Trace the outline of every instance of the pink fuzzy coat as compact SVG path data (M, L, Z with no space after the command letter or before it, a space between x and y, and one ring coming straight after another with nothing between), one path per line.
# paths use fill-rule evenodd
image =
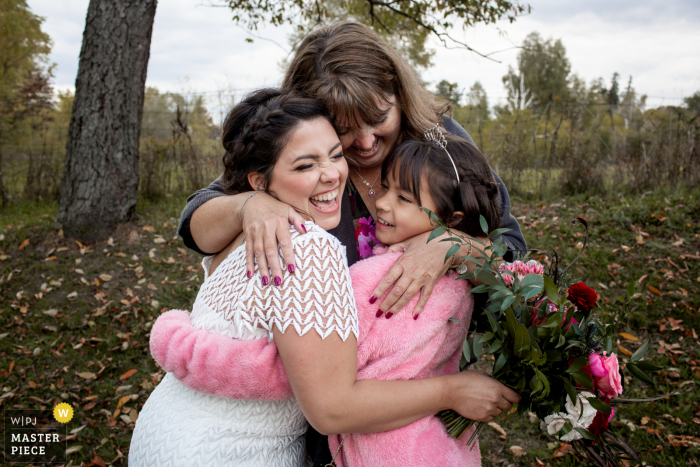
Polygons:
M419 297L414 297L406 307L390 319L376 318L377 305L369 305L369 298L376 285L401 254L395 253L376 256L359 262L349 268L359 317L358 379L404 380L451 374L458 370L462 344L471 318L473 299L467 292L468 282L456 279L454 275L442 278L436 285L420 317L414 321L412 314ZM151 351L156 361L167 371L171 372L186 386L199 391L223 397L259 400L276 400L294 397L275 344L263 339L247 341L236 340L193 328L186 312L174 310L163 314L156 322L151 333ZM396 430L382 433L337 435L329 436L329 445L332 455L336 452L341 439L346 436L341 452L336 458L337 467L350 466L481 466L479 447L467 447L468 433L459 440L451 439L438 417L429 416Z

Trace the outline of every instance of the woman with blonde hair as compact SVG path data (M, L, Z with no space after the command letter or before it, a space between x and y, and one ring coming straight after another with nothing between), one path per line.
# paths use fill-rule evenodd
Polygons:
M340 224L330 231L347 249L347 260L350 266L360 259L356 234L356 222L374 223L376 216L375 202L385 191L379 184L382 162L405 136L421 138L424 131L438 124L447 132L472 142L470 136L453 120L446 115L450 110L449 104L423 88L414 72L396 51L365 26L349 21L315 30L303 40L283 80L282 87L295 90L320 100L329 110L344 153L348 157L349 173L341 204ZM264 193L247 191L235 194L227 194L218 178L212 185L191 195L181 217L179 232L187 246L201 253L213 254L222 250L241 234L245 234L246 275L251 278L257 266L262 286L280 287L285 273L294 274L297 268L289 225L293 224L299 234L305 233L304 218L291 207ZM450 246L448 242L427 242L428 233L391 247L390 251L405 251L376 287L368 301L377 306L377 318L391 318L415 296L421 294L414 312L417 316L422 310L435 284L451 266L443 260ZM511 214L507 189L496 176L502 213L500 227L512 229L501 236L511 250L525 248L525 242L516 220ZM325 438L310 430L307 446L317 465L322 465L331 459ZM468 255L468 246L456 256Z

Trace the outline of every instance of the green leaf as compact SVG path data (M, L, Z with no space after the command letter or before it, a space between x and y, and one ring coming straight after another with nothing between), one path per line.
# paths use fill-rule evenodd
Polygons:
M492 332L487 332L482 335L481 340L483 342L487 342L491 340L494 336Z
M473 340L473 345L474 357L478 359L481 354L483 350L483 344L482 344L480 336L475 336Z
M504 353L501 353L496 360L496 361L493 368L493 375L496 375L500 369L504 366L507 361L507 358Z
M516 331L518 327L518 322L512 310L511 309L507 309L505 313L506 315L506 319L508 330L510 335L514 337L516 335Z
M626 368L634 377L643 382L650 385L654 385L653 380L641 369L634 363L629 362L626 366Z
M512 295L512 291L509 289L505 288L494 293L489 297L492 302L508 295Z
M574 429L581 434L583 438L592 441L598 441L597 439L591 432L584 428L579 427L575 427Z
M544 281L542 276L535 274L528 274L522 279L521 283L521 287L534 286L539 286L540 288L544 286Z
M627 288L627 299L629 300L633 297L635 288L634 283L633 281L630 281Z
M488 231L488 225L486 220L483 215L480 215L480 220L479 218L481 228L484 233L486 234L490 233Z
M630 358L630 362L634 362L642 359L647 352L650 346L650 341L647 341L641 345L634 353Z
M500 235L506 232L508 232L512 230L513 229L504 228L501 228L497 229L488 234L488 238L492 238L498 235Z
M606 339L606 343L605 348L607 353L612 353L613 341L611 337L609 335Z
M560 313L556 312L557 313L552 313L545 323L539 325L540 327L549 328L560 327L562 322L562 318Z
M483 269L478 273L478 274L477 278L482 282L485 284L492 285L499 285L501 284L499 280L495 277L493 273L487 270Z
M449 318L448 321L458 323L460 322L460 320L456 318Z
M587 398L588 401L591 405L594 408L598 411L602 412L609 415L613 412L612 411L611 406L606 403L594 397L592 398Z
M520 356L524 356L522 354L523 351L529 350L530 344L530 337L527 329L524 324L520 323L517 328L515 335L514 344L514 353Z
M664 367L657 365L647 361L639 361L634 364L635 365L639 368L646 371L650 371L654 372L661 371Z
M427 242L429 242L437 238L446 233L446 229L442 227L436 227L431 233L428 238Z
M577 372L571 373L572 378L580 385L588 389L593 389L593 382L590 376L583 372L579 371Z
M491 354L492 354L501 349L502 345L502 341L498 339L494 341L489 348L488 352L486 353Z
M587 362L587 358L582 356L578 357L578 359L577 357L565 371L568 373L572 373L580 371L586 364Z
M564 336L560 334L559 337L557 345L556 344L555 348L558 348L562 346L566 343L566 340Z
M546 349L545 353L547 357L548 361L553 362L562 361L563 359L563 354L561 351L553 349Z
M471 350L469 340L465 340L463 344L463 354L468 363L471 361Z
M475 287L471 289L468 293L482 293L487 291L490 290L490 286L486 284L482 284L480 285Z
M572 431L573 427L573 426L570 421L567 420L560 430L557 434L560 438L561 437L567 434Z
M459 250L461 245L459 244L453 244L447 252L445 258L444 263L447 263L453 255L455 255Z
M551 278L547 276L543 277L544 286L548 300L559 306L560 302L559 291Z
M559 377L562 381L567 394L571 400L572 402L577 400L577 394L574 386L567 377Z
M511 295L507 297L503 300L503 301L500 308L501 312L505 311L515 300L515 296Z

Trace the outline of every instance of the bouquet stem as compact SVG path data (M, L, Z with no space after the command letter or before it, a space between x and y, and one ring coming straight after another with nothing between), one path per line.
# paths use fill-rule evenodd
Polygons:
M438 413L438 416L443 422L449 435L455 438L460 439L467 430L473 426L477 427L467 443L469 446L481 430L484 425L480 422L475 421L463 417L453 410L446 410Z

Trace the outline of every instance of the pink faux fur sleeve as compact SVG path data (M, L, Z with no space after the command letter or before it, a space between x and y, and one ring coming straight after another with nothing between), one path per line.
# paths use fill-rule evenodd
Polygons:
M280 400L294 397L290 384L275 344L264 339L240 340L194 328L191 324L189 314L179 310L171 310L161 315L152 328L150 340L150 347L153 357L163 369L174 374L184 385L198 391L222 397L253 400Z

